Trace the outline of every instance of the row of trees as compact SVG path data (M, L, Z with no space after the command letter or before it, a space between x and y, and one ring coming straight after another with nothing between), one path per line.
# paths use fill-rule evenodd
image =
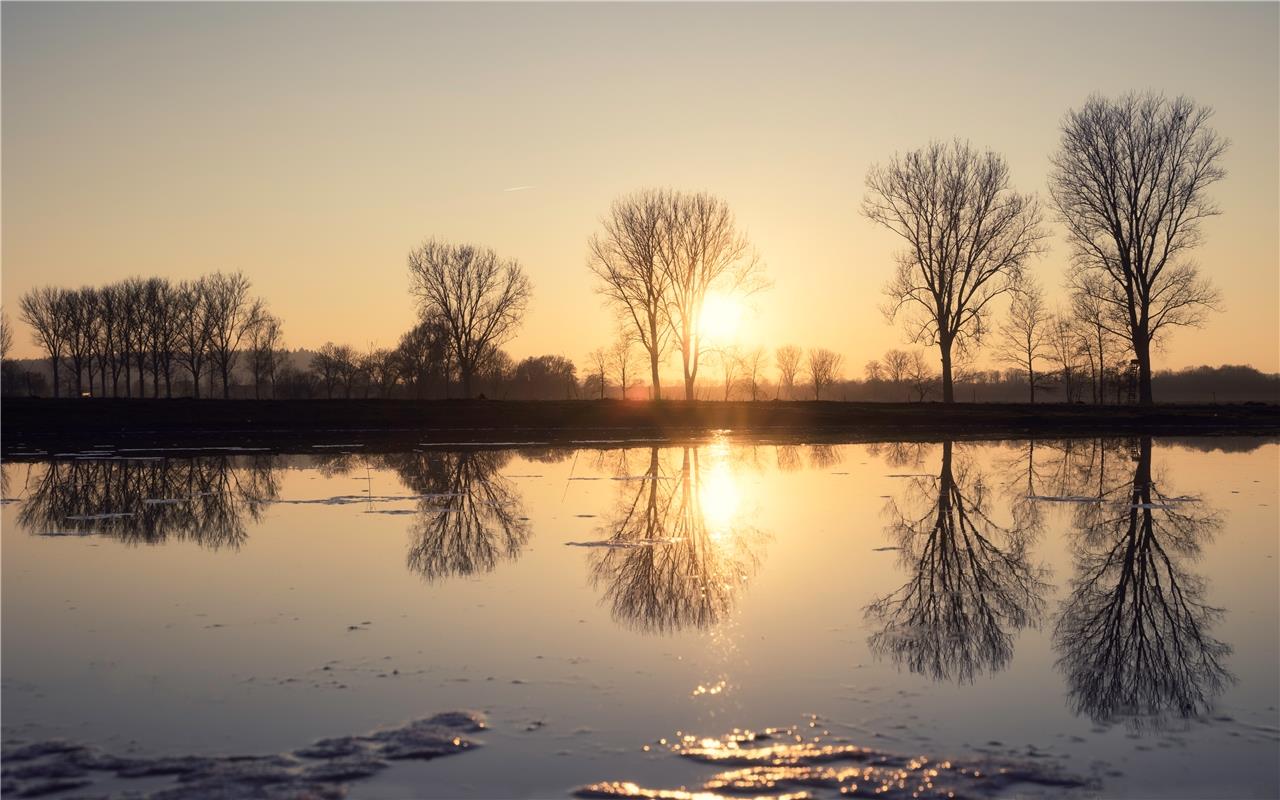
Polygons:
M1139 402L1152 403L1151 347L1170 327L1199 325L1219 296L1187 256L1201 241L1200 222L1219 213L1206 191L1226 174L1219 163L1229 144L1208 125L1212 111L1184 97L1132 93L1116 99L1094 96L1064 118L1059 149L1051 158L1049 192L1057 219L1065 229L1072 259L1066 282L1071 292L1074 317L1096 336L1095 346L1072 345L1101 371L1105 336L1127 348L1136 363ZM910 340L939 350L943 401L954 401L953 362L957 354L971 354L987 334L993 299L1013 293L1006 359L1026 366L1034 387L1037 329L1045 327L1048 348L1055 337L1046 321L1036 320L1035 295L1025 270L1029 261L1044 251L1047 234L1037 197L1014 190L1002 156L958 142L934 143L869 170L863 214L905 240L895 275L886 287L888 320L904 319Z
M1225 174L1218 164L1228 144L1207 125L1212 111L1188 100L1146 93L1112 99L1096 96L1064 118L1060 147L1051 159L1050 196L1071 248L1070 314L1050 314L1026 266L1047 247L1039 199L1013 189L1004 157L963 142L935 142L870 169L862 213L906 241L887 289L886 318L904 321L911 342L938 349L940 398L954 401L957 365L972 361L991 329L995 299L1011 297L1009 318L999 325L999 361L1025 371L1033 401L1041 362L1054 362L1069 399L1087 370L1096 402L1102 399L1106 373L1133 356L1139 402L1152 403L1151 347L1170 327L1200 324L1219 296L1186 256L1201 241L1200 222L1218 212L1205 191ZM625 397L639 384L640 358L647 356L652 399L663 397L659 367L670 353L679 353L685 398L693 400L704 355L718 367L726 399L744 375L752 398L759 399L764 353L713 347L702 332L705 303L712 293L748 295L766 286L762 266L724 200L708 194L651 188L617 199L588 244L588 265L621 328L616 346L591 353L590 389L604 396L612 377ZM22 317L50 358L56 395L64 363L69 366L75 391L145 396L148 375L154 396L171 395L175 369L185 371L198 398L201 379L220 380L225 398L238 359L246 352L256 392L275 385L281 358L281 325L250 292L244 275L218 273L191 282L132 279L101 288L31 290L21 300ZM357 357L354 350L327 344L312 366L326 393L387 392L403 382L414 397L457 379L464 396L473 397L482 375L519 370L501 353L527 311L533 287L520 264L485 248L430 239L409 253L407 266L422 320L395 348ZM779 355L779 384L791 398L802 371L816 399L839 377L840 357L830 350ZM526 372L567 377L573 365L542 360L527 363Z
M766 286L762 266L725 201L706 192L690 193L667 189L649 189L616 200L602 223L603 230L590 238L588 264L598 283L598 289L617 316L626 336L633 337L648 358L653 399L662 399L660 365L670 349L679 353L686 400L694 400L701 359L708 347L702 332L702 316L707 297L713 291L748 295Z
M250 295L251 283L242 273L217 273L174 284L163 278L134 278L100 287L65 288L43 287L28 291L20 300L21 316L50 360L54 396L60 396L65 368L76 395L146 397L149 382L152 397L171 397L178 377L188 375L191 394L199 398L201 381L206 380L211 394L218 378L224 397L228 397L236 365L245 354L256 388L273 380L281 357L282 331L281 321L269 313L263 301Z

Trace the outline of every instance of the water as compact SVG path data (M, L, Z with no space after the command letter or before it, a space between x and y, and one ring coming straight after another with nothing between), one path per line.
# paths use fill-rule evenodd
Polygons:
M690 796L690 792L777 797L881 793L890 796L1274 797L1280 794L1278 499L1280 445L1260 440L1086 440L988 443L774 444L720 435L687 447L601 444L573 448L443 449L367 455L358 448L315 448L310 456L226 451L191 455L96 448L55 458L16 454L3 465L3 726L7 751L56 738L93 750L6 763L11 789L28 787L60 770L87 784L69 792L175 792L174 796L234 796L239 790L341 792L357 797ZM330 781L298 752L319 738L354 737L375 768ZM131 779L109 769L84 769L88 753L133 757L133 772L153 772L160 756L262 755L254 762L202 761L199 769ZM388 757L385 743L404 732L429 730L441 758ZM463 708L484 715L484 729L425 728L405 724ZM42 778L14 776L15 765L53 765Z

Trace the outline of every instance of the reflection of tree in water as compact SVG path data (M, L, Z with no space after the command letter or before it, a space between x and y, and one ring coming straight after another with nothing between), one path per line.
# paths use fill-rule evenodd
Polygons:
M707 449L684 447L678 472L666 468L658 448L652 448L643 478L624 488L616 508L603 527L607 545L591 552L590 577L612 608L614 618L644 632L668 633L688 628L704 629L725 620L738 595L758 566L757 548L762 533L742 523L726 447Z
M978 672L1002 670L1011 660L1013 632L1036 623L1043 606L1043 572L1028 562L1029 533L1017 527L1003 527L991 519L989 508L991 493L983 477L966 461L953 462L952 443L945 442L938 477L912 477L904 506L891 500L887 511L891 519L888 529L900 547L902 563L911 572L909 582L867 607L867 617L883 627L868 640L874 653L887 654L913 671L941 680L972 681Z
M396 471L406 487L417 494L430 495L419 500L419 512L411 527L412 542L407 561L409 568L431 581L443 577L480 574L493 570L500 561L517 557L530 536L530 527L524 516L520 495L512 483L497 473L511 460L510 451L484 451L404 453L380 457L381 464Z
M1076 516L1082 533L1076 556L1076 576L1055 627L1054 639L1074 710L1103 722L1124 716L1132 726L1158 725L1169 715L1188 717L1207 711L1215 697L1233 678L1221 662L1231 648L1210 636L1210 628L1222 611L1203 602L1204 581L1184 569L1183 562L1197 556L1201 545L1221 526L1221 519L1197 497L1176 497L1162 492L1152 478L1150 437L1140 440L1134 452L1132 482L1114 482L1100 491L1101 502Z
M279 460L272 456L217 456L209 457L148 459L82 459L49 461L42 472L33 472L26 499L18 514L18 523L33 533L62 532L98 533L132 543L159 543L171 538L194 541L206 547L239 546L247 536L245 518L257 521L278 492Z

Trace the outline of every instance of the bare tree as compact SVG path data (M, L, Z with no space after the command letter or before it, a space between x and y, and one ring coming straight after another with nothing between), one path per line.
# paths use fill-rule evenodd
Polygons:
M724 200L704 192L694 193L668 192L664 210L667 233L660 238L659 266L668 290L665 299L665 316L670 326L674 343L681 355L686 400L694 399L699 360L703 349L701 319L707 296L713 291L737 294L750 294L764 287L763 271L759 261L751 250L746 236L739 231L733 214Z
M731 399L731 395L742 374L742 355L739 348L735 346L725 346L712 351L716 358L716 363L719 368L722 381L723 397L724 402Z
M137 366L138 385L140 397L145 395L144 370L147 346L146 309L145 295L146 283L140 277L133 277L119 284L122 306L121 331L121 359L123 363L126 396L133 397L133 370Z
M59 397L61 384L60 367L69 345L70 333L70 321L66 306L69 301L69 292L49 286L28 291L20 300L20 317L32 330L33 342L42 348L50 362L53 380L53 396Z
M0 315L0 361L4 361L8 359L9 353L12 348L12 329L7 312Z
M74 374L76 395L81 396L85 395L84 378L87 369L89 381L89 393L92 394L92 382L93 378L92 361L96 345L98 324L96 291L91 287L86 286L78 290L69 291L65 296L63 308L67 316L69 328L68 345L68 354Z
M643 190L614 201L607 218L602 219L603 233L594 234L589 241L589 267L600 283L598 290L625 321L635 328L636 338L649 357L653 399L662 399L659 367L669 343L670 330L665 317L667 287L659 262L662 240L667 233L666 205L668 193L661 190Z
M1088 362L1091 377L1093 402L1100 404L1104 402L1105 378L1109 364L1120 356L1123 340L1115 335L1109 321L1111 309L1098 299L1098 293L1077 292L1072 295L1072 314L1076 331L1080 340L1081 352Z
M822 390L830 386L839 376L842 356L826 348L816 348L809 351L807 369L811 385L814 387L814 400L821 400Z
M787 400L794 399L796 383L801 369L803 354L799 347L792 345L785 345L776 351L775 359L779 374L779 390L785 390Z
M912 362L912 356L905 351L898 349L891 349L885 353L883 358L884 378L896 388L901 389L909 384Z
M264 383L270 385L271 397L275 397L276 377L284 354L282 348L283 331L281 319L262 308L249 331L249 365L254 387L255 400L260 398Z
M1229 144L1207 125L1213 111L1181 96L1172 100L1154 93L1131 93L1114 100L1094 95L1079 110L1069 111L1064 121L1060 150L1053 156L1049 189L1071 244L1073 259L1070 281L1074 291L1088 294L1112 310L1113 330L1131 342L1139 371L1139 400L1144 405L1152 404L1150 347L1168 326L1200 326L1207 311L1218 307L1218 293L1185 256L1201 242L1200 222L1220 212L1206 194L1209 187L1226 175L1219 163Z
M635 346L636 338L627 330L620 330L614 344L608 352L609 364L618 382L623 400L628 399L628 392L637 385L636 374L639 368Z
M173 364L179 351L178 333L180 320L181 292L165 279L154 278L147 281L145 293L145 307L147 334L147 344L150 354L153 388L153 397L160 397L160 379L164 380L166 397L172 397Z
M1080 332L1074 325L1071 317L1058 313L1052 316L1046 331L1046 338L1050 361L1055 366L1058 377L1062 384L1065 402L1074 402L1077 391L1076 376L1081 367L1081 351Z
M209 335L209 356L221 379L224 398L229 398L231 378L244 340L256 323L263 309L261 303L250 296L250 281L241 273L226 274L217 272L204 279L204 298Z
M174 293L172 307L175 325L176 360L191 374L193 397L198 399L200 395L200 378L205 372L209 360L210 336L209 304L205 301L207 282L203 278L192 281L185 281L178 285Z
M397 357L400 362L402 375L417 399L423 398L434 381L440 382L447 397L451 372L447 329L440 317L429 317L421 321L401 338L397 350Z
M532 290L531 283L516 259L502 259L491 249L467 245L454 245L436 240L428 240L408 255L412 291L418 299L423 315L438 317L445 325L454 361L460 372L465 396L471 397L473 381L485 360L514 334L526 311Z
M587 362L592 371L592 375L598 380L599 399L605 399L607 388L607 375L610 365L610 352L603 348L598 348L588 353Z
M1040 379L1035 367L1039 362L1049 357L1048 329L1053 320L1044 303L1042 291L1034 281L1026 278L1014 292L1011 300L1007 319L999 326L999 346L996 354L999 361L1013 366L1027 376L1030 402L1035 403L1035 392Z
M767 351L762 347L757 347L743 354L741 359L743 375L749 390L751 399L754 403L759 400L762 393L764 378L764 373L767 363Z
M913 350L908 355L906 366L905 379L918 402L923 402L928 396L937 381L937 376L931 369L921 350Z
M949 145L938 142L871 168L867 177L868 193L862 205L865 216L904 238L908 247L899 255L897 273L884 290L889 300L884 312L890 321L905 313L911 341L940 349L944 402L953 402L952 348L981 343L990 301L1010 289L1029 258L1041 252L1044 233L1036 198L1011 189L1005 159L991 151L980 153L970 143L957 141Z

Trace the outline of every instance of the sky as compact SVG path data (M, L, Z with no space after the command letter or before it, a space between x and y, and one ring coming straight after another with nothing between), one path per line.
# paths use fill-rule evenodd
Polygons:
M362 348L392 346L416 318L406 264L407 252L428 237L481 244L522 262L535 287L528 316L508 350L515 357L557 352L578 361L613 337L614 323L587 271L587 241L614 198L647 186L711 191L728 201L766 266L773 288L754 297L735 338L742 345L826 347L842 352L847 376L904 339L879 311L900 243L859 214L868 166L936 139L962 138L1006 156L1016 188L1047 198L1046 178L1064 114L1089 96L1147 89L1188 96L1215 109L1213 126L1233 143L1223 162L1229 176L1210 190L1224 213L1206 223L1196 261L1222 292L1224 310L1199 331L1176 331L1155 358L1158 369L1237 362L1280 371L1280 3L1011 4L613 4L5 3L0 9L3 115L0 298L15 323L18 297L33 286L96 284L141 274L186 278L216 270L243 271L285 324L287 346L315 348L329 339ZM1053 302L1063 303L1068 247L1055 223L1048 253L1031 264ZM19 324L14 356L39 354Z

